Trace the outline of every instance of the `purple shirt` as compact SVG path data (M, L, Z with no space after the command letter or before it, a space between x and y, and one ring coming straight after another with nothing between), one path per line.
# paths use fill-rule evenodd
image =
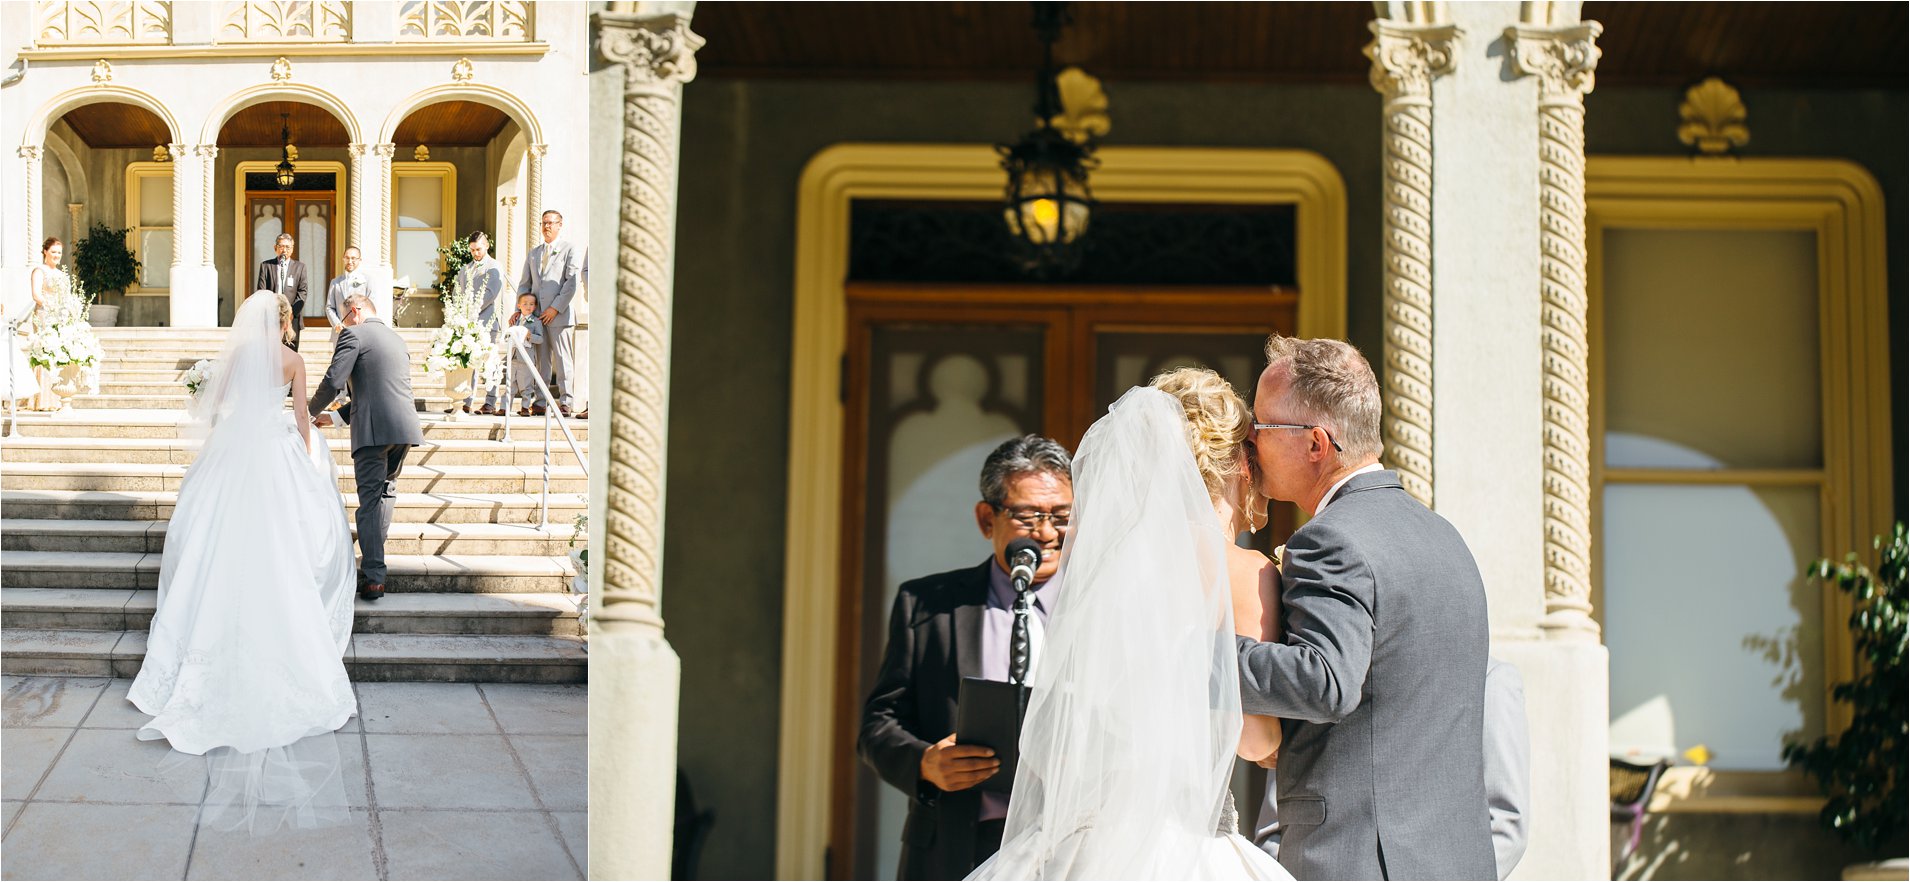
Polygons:
M1009 574L997 563L990 567L989 594L983 611L980 672L983 679L1005 682L1009 681L1009 674L1015 594ZM1059 587L1053 579L1033 585L1033 611L1044 627ZM988 821L1007 817L1009 800L1005 795L983 791L980 821Z

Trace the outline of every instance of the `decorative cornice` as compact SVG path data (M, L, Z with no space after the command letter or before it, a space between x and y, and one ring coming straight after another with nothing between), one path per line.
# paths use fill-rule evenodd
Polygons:
M646 16L618 13L601 13L598 18L601 25L598 47L600 53L608 62L624 65L627 84L686 83L694 79L698 70L694 54L705 44L704 38L689 29L689 18L676 14Z
M1577 105L1594 88L1594 71L1602 53L1595 43L1602 30L1602 25L1591 20L1564 27L1537 27L1522 25L1506 28L1505 37L1513 70L1522 75L1535 75L1540 78L1542 103L1570 102Z
M1454 24L1412 25L1376 19L1368 24L1375 38L1362 50L1371 62L1369 77L1371 84L1389 100L1414 99L1430 100L1431 82L1438 76L1451 73L1456 69L1455 43L1463 34Z

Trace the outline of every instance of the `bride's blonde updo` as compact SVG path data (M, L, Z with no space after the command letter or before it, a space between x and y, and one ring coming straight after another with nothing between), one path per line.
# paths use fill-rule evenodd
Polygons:
M293 319L291 302L282 294L262 289L254 293L273 293L277 299L279 323L281 330L282 343L288 346L292 344L292 323Z
M1233 478L1246 476L1247 464L1242 447L1251 427L1251 415L1244 402L1227 381L1210 369L1180 368L1160 373L1149 385L1174 397L1181 405L1188 424L1188 440L1198 470L1211 499L1221 500ZM1242 500L1230 500L1239 506Z

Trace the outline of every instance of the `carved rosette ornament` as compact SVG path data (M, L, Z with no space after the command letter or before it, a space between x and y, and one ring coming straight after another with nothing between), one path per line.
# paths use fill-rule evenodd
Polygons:
M1594 21L1561 28L1512 27L1506 33L1515 71L1539 77L1542 408L1543 430L1543 511L1546 611L1541 623L1552 639L1597 640L1598 627L1590 615L1590 459L1585 227L1584 95L1591 92L1600 51L1594 43L1603 28Z
M114 69L110 62L104 59L96 60L91 76L93 82L97 84L107 84L111 82L114 76Z
M606 60L624 67L624 98L618 266L606 535L608 552L601 606L592 617L610 627L626 623L661 629L660 598L672 272L681 87L696 75L695 52L705 41L690 30L688 17L672 14L653 16L607 13L601 15L599 50Z
M213 199L215 191L216 159L218 149L215 144L197 145L194 149L199 162L202 201L201 230L201 265L212 266L214 259L214 241L213 226L215 219L213 208Z
M1432 80L1455 69L1454 46L1461 33L1454 25L1411 25L1382 20L1369 23L1375 39L1364 50L1371 61L1370 82L1384 97L1384 388L1383 437L1389 464L1399 472L1404 488L1427 507L1433 506L1433 456L1432 177Z

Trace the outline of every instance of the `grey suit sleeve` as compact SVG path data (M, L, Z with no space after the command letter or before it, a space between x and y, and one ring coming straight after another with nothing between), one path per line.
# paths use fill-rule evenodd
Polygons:
M326 306L327 318L332 327L336 329L342 324L341 311L340 306L342 286L335 281L328 286Z
M1485 686L1484 753L1488 810L1498 878L1506 879L1519 863L1527 846L1528 826L1530 745L1521 675L1516 667L1496 659L1489 659Z
M309 401L309 414L314 417L322 413L344 388L358 357L361 344L353 326L342 329L335 345L332 359L320 383Z
M577 250L573 248L566 252L561 271L562 276L558 292L550 305L556 308L560 315L567 313L578 286L579 272Z
M520 296L526 293L534 293L534 270L537 260L537 249L533 248L525 257L520 282L515 293Z
M1362 700L1373 649L1374 622L1371 609L1375 588L1372 571L1336 532L1316 520L1294 534L1287 545L1281 598L1288 635L1285 643L1262 643L1247 637L1238 637L1240 678L1244 712L1317 723L1335 723L1356 711Z

